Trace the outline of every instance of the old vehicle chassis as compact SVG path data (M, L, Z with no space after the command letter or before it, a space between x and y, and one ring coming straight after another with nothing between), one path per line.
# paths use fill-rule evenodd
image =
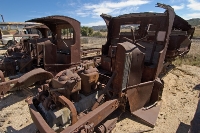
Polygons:
M182 53L184 54L188 52L191 42L190 40L195 30L189 26L184 29L184 24L181 26L175 23L177 16L174 11L170 6L162 4L157 4L157 6L165 9L165 13L139 13L127 14L115 17L104 14L100 15L105 21L108 31L107 40L106 44L102 46L102 53L101 58L96 58L92 60L81 60L80 55L80 47L77 39L78 35L74 33L76 43L70 49L66 48L66 51L70 51L71 62L68 62L69 68L60 69L61 64L51 63L51 58L47 59L48 63L44 64L45 71L42 80L41 85L38 89L38 94L33 97L28 97L26 100L29 107L31 116L35 124L40 132L49 133L53 132L72 133L84 132L87 133L95 132L108 133L112 131L118 119L116 118L108 119L108 116L118 109L125 111L125 108L129 107L132 114L137 116L145 121L150 126L154 127L160 108L160 101L162 93L163 85L159 77L164 64L172 58L174 58ZM54 21L55 16L49 16L49 17L33 19L28 21L42 23L49 27L50 31L56 31L52 42L57 45L52 44L44 45L44 51L50 46L54 47L48 50L51 52L61 47L67 46L62 44L66 44L60 42L60 31L54 27L63 28L63 21ZM179 36L183 35L182 32L186 33L175 49L180 50L173 52L174 47L168 50L168 46L173 45L173 41L169 42L173 31ZM124 33L120 28L126 25L140 25L135 29L131 28L128 33ZM185 48L179 49L180 45ZM75 26L74 29L81 28ZM23 75L20 80L24 79Z

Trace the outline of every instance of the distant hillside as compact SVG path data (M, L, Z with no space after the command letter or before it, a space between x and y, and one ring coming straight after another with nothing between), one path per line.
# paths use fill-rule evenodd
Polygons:
M191 26L196 26L200 25L200 18L196 18L188 20L187 20L189 24L193 25Z
M91 28L95 31L99 31L103 29L103 30L107 29L106 25L101 25L99 26L92 26Z
M94 31L107 30L107 26L105 25L101 25L99 26L93 26L91 27ZM137 24L130 24L126 25L121 25L121 29L130 29L132 27L136 27L139 25Z

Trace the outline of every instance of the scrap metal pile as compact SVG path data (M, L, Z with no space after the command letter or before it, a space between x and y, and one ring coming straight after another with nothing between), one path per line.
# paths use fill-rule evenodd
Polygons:
M52 33L51 39L45 33L42 38L26 40L28 42L23 44L23 48L28 48L25 51L29 53L26 65L20 68L27 71L27 73L22 76L9 81L0 83L0 90L2 94L11 89L16 88L22 88L27 87L36 83L40 84L37 95L26 99L30 109L30 113L33 120L39 131L48 133L53 132L71 133L72 132L83 132L87 133L96 132L106 133L111 131L115 126L118 118L107 119L115 110L120 110L125 111L125 108L129 107L132 114L137 116L153 127L155 124L160 108L160 101L162 93L163 85L159 77L164 65L177 57L185 54L189 51L194 30L187 22L175 14L173 8L170 6L162 4L157 4L157 6L165 9L165 13L135 13L122 15L114 17L104 14L100 15L105 21L108 30L107 41L105 45L102 45L102 50L101 55L97 54L97 56L92 58L81 58L81 54L80 43L80 23L75 19L63 16L51 16L29 20L28 22L37 22L46 25ZM63 37L61 33L63 29L67 29L69 34ZM128 24L130 28L124 32L123 27L127 27ZM33 63L37 66L42 68L33 69ZM1 80L4 81L3 75L1 75ZM21 62L16 58L16 62ZM94 52L98 52L95 48ZM17 54L12 56L17 57ZM34 70L28 72L30 69Z

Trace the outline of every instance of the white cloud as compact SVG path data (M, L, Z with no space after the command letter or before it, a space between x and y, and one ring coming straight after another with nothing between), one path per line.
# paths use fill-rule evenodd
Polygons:
M186 6L190 9L200 11L200 2L198 2L195 0L188 0L189 4Z
M187 20L190 19L195 18L199 18L200 16L200 2L196 0L187 0L189 4L187 6L189 10L190 8L190 11L191 13L186 14L182 17Z
M70 2L69 5L71 6L75 6L77 4L74 2Z
M193 13L187 14L183 16L182 17L187 20L194 18L199 18L200 16L200 12L198 13Z
M100 20L102 21L98 21L85 24L80 24L83 26L89 26L89 27L93 26L106 25L105 22L106 21Z
M170 0L171 3L179 3L184 1L186 0Z
M116 15L121 14L128 13L136 11L139 7L137 6L141 5L146 4L150 2L149 0L130 0L124 1L126 0L120 0L122 1L114 2L108 1L104 1L100 3L96 4L87 3L83 5L81 9L76 11L80 16L85 17L91 15L94 17L96 16L100 17L98 16L103 13L107 14Z
M175 9L173 10L180 10L184 8L185 6L183 3L182 4L178 6L177 5L171 6Z
M76 13L78 15L82 17L86 17L90 15L90 13L88 12L82 12L81 10L77 10Z

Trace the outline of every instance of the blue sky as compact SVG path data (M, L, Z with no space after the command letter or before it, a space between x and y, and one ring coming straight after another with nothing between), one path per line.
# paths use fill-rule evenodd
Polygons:
M85 1L77 0L22 0L0 0L0 14L3 15L6 22L23 22L30 19L34 18L47 16L52 15L63 15L75 18L76 19L81 22L81 25L90 26L101 25L105 25L103 19L99 16L102 12L113 16L117 16L123 14L138 12L163 12L164 10L154 6L158 2L168 4L174 7L176 14L186 19L196 18L200 18L200 0L163 0L159 1L153 0L111 0L107 1L103 0L83 0Z

